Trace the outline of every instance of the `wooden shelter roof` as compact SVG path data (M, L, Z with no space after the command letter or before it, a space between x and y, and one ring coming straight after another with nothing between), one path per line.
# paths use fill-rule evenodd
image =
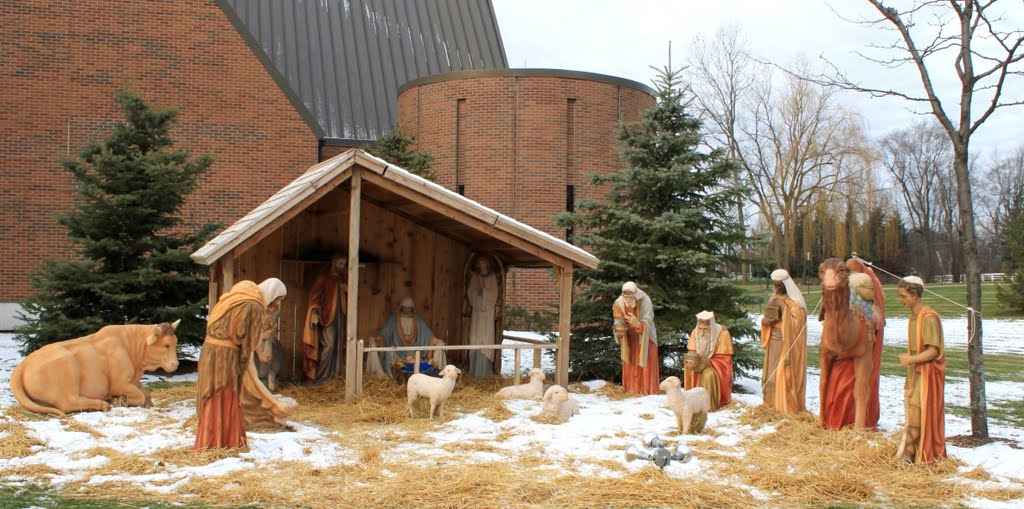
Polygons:
M371 155L360 149L353 149L312 167L191 255L194 262L208 266L232 251L243 252L280 227L302 210L349 179L354 167L362 168L362 197L430 229L471 245L474 249L499 255L511 265L521 267L571 266L581 268L596 268L598 259L585 251Z

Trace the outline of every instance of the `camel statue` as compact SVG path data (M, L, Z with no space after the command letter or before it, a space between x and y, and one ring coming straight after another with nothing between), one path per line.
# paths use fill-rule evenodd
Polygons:
M831 257L820 264L819 269L822 291L822 300L819 320L824 322L819 352L820 364L820 410L819 425L828 429L838 429L852 424L856 429L876 428L879 416L879 386L884 319L884 296L878 279L871 268L854 259L845 262ZM856 291L851 293L851 278L855 281Z

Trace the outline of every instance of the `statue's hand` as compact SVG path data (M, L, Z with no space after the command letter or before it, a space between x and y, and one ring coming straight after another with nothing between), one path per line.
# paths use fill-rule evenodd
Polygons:
M314 309L311 313L310 322L310 329L314 328L320 324L320 320L319 311Z
M898 357L900 366L907 366L911 364L910 359L910 354L899 354Z

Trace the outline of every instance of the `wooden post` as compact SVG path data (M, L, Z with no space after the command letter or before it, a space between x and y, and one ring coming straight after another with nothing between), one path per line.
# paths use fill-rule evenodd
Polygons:
M357 387L356 396L362 397L362 382L364 374L363 369L364 363L363 359L364 355L364 341L360 338L357 342L357 364L356 369L359 382L356 387Z
M362 380L356 378L356 372L359 361L356 355L356 347L358 312L359 260L361 209L361 167L353 165L351 169L350 209L349 214L347 299L346 328L346 336L345 397L346 403L353 403L357 393L361 393Z
M214 262L214 264L210 266L209 271L208 294L208 310L212 311L219 298L218 269L218 262Z
M221 294L225 293L230 290L234 283L233 279L234 273L234 255L232 250L226 254L221 260L223 286L220 290Z
M557 384L568 388L569 355L570 339L573 269L572 264L557 268L559 288L559 326L558 347L556 357L556 374Z
M542 350L538 349L533 349L533 367L541 370L542 356Z
M414 352L414 374L420 372L419 367L420 369L421 357L421 352L418 350Z
M517 347L514 351L514 385L519 385L521 376L520 377L521 365L521 349Z

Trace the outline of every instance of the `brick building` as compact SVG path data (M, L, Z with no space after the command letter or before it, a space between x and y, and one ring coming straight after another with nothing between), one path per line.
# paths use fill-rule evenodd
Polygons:
M490 0L430 2L427 7L417 0L328 0L313 2L257 0L180 0L173 2L137 0L15 0L0 2L0 156L0 324L0 329L10 329L17 302L30 294L29 277L43 258L71 255L64 228L56 222L55 215L69 208L74 198L73 180L60 169L58 158L74 155L87 140L104 138L121 116L113 96L126 85L159 107L173 106L181 110L174 140L194 153L211 153L216 160L184 213L190 218L229 225L317 161L323 152L371 143L394 122L397 88L407 80L447 71L507 66Z
M618 78L562 71L509 70L490 0L324 0L320 1L232 0L76 0L10 0L0 4L0 208L0 330L10 329L17 302L30 294L29 278L42 259L72 255L65 231L54 218L74 202L73 180L59 168L59 157L74 156L85 141L104 138L120 117L113 95L127 85L158 107L176 106L181 111L174 140L195 154L210 153L216 160L184 211L188 219L230 224L310 166L349 147L369 145L395 125L420 137L420 148L434 153L441 185L464 189L467 196L559 237L550 215L565 210L567 186L575 186L576 199L588 196L589 173L617 169L614 130L619 120L632 120L654 102L647 87ZM437 103L423 99L436 94Z
M591 184L591 176L619 170L617 131L621 122L638 122L643 111L654 105L653 90L634 81L592 73L545 69L497 69L446 73L417 79L402 86L398 99L398 125L402 132L416 135L420 149L433 154L439 183L476 201L569 242L570 233L556 226L555 216L573 208L581 199L602 199L606 191ZM540 310L556 303L554 277L548 270L514 270L508 281L507 304Z

